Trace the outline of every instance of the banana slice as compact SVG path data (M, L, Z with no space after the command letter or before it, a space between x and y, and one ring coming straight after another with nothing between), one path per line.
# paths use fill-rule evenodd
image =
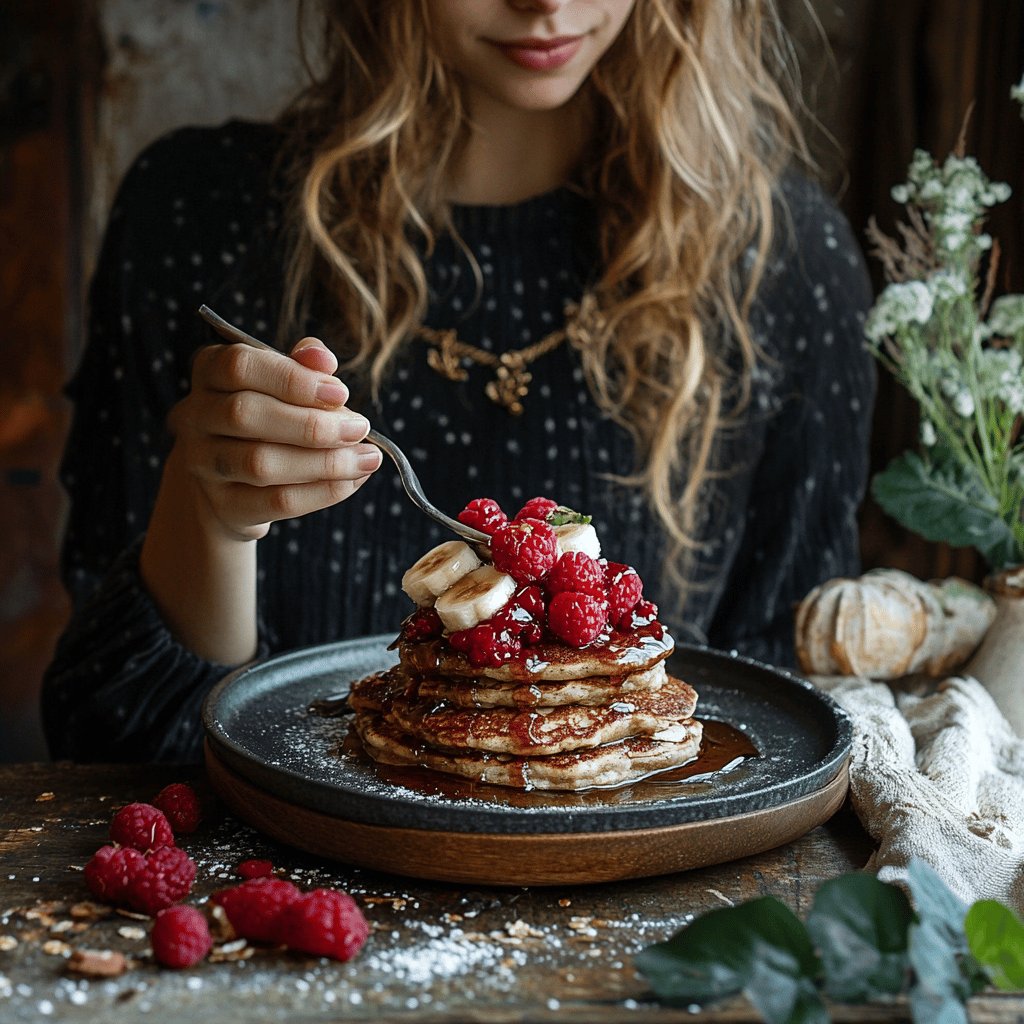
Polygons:
M446 629L451 632L467 629L490 617L500 610L511 598L517 586L512 577L495 569L492 565L485 564L467 574L442 594L436 601L435 608Z
M443 593L454 584L481 565L481 561L474 551L464 541L454 540L440 544L426 553L405 572L402 579L402 589L420 607L433 605L437 596Z
M572 551L581 551L596 559L600 557L601 547L596 531L591 524L575 523L570 523L553 527L556 536L557 556Z

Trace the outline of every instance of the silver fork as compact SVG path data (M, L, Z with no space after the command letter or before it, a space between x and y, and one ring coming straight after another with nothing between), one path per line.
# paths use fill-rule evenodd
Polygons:
M469 527L439 510L426 497L414 469L405 454L394 441L372 428L364 439L377 446L391 458L398 469L403 486L410 499L429 517L466 540L477 548L489 549L490 538L487 534ZM280 355L278 350L229 323L204 304L198 310L199 315L218 333L227 340L274 352Z

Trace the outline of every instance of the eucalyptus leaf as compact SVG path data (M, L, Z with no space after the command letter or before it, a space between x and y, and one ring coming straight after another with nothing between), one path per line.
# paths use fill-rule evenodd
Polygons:
M968 1024L968 1017L963 1004L969 994L969 987L963 975L956 951L950 941L950 936L943 920L932 919L910 926L909 959L914 971L915 979L909 994L913 1020L917 1024Z
M791 951L775 946L756 943L752 975L743 989L747 997L768 1024L829 1024L830 1019L813 977L793 970L793 957Z
M994 985L1005 990L1024 990L1024 923L1012 910L996 901L985 900L974 903L967 913L964 923L965 934L969 948L975 959L985 968Z
M963 929L967 905L955 895L932 867L919 857L913 857L908 865L906 883L910 890L916 912L922 922L928 922L941 927L943 933L958 952L967 952L967 947Z
M869 874L852 873L824 882L817 892L807 920L807 928L818 950L824 968L827 994L838 1001L852 1003L866 1002L879 995L900 993L906 984L908 969L908 930L914 916L908 898L902 890Z
M987 492L973 470L941 457L927 462L914 452L905 452L872 479L872 494L883 509L904 526L928 540L949 543L952 547L974 547L994 569L1024 559L1024 555L1009 525L1000 515L996 498Z
M815 985L821 967L803 923L782 903L773 897L764 897L738 906L712 911L700 917L666 941L647 947L636 956L635 963L661 1000L678 1005L700 1004L744 992L770 1024L823 1024L829 1019Z

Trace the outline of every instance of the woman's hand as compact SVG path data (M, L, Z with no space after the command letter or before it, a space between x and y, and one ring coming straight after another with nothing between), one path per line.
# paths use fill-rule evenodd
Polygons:
M346 499L381 465L381 453L375 446L362 442L370 426L365 417L346 408L348 388L331 375L338 365L334 355L316 338L304 338L288 356L238 344L211 346L200 351L194 360L191 393L173 409L170 423L176 439L171 459L193 480L200 518L240 540L264 537L272 521L300 516Z
M315 338L300 340L289 356L242 345L217 345L201 350L194 361L191 393L173 409L170 421L175 437L140 555L140 576L172 632L198 656L229 666L252 659L258 646L256 540L265 535L272 521L306 514L348 498L382 462L378 448L361 442L369 428L368 420L345 407L349 389L330 375L338 365L333 355Z

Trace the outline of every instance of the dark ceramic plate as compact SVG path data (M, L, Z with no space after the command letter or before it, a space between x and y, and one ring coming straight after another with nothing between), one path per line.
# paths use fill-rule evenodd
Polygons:
M692 684L699 694L697 718L724 722L742 731L760 752L731 770L688 781L659 784L657 779L609 790L591 790L580 793L524 793L499 787L451 781L434 773L384 769L342 749L349 719L319 717L306 710L313 700L346 691L353 681L393 664L397 657L386 649L394 635L384 635L300 650L240 669L219 683L206 699L202 715L210 746L217 759L244 781L289 804L352 822L395 828L493 834L581 834L657 828L759 812L787 804L825 788L842 770L850 749L851 729L847 715L828 697L798 677L742 657L700 647L678 646L668 663L670 672Z

